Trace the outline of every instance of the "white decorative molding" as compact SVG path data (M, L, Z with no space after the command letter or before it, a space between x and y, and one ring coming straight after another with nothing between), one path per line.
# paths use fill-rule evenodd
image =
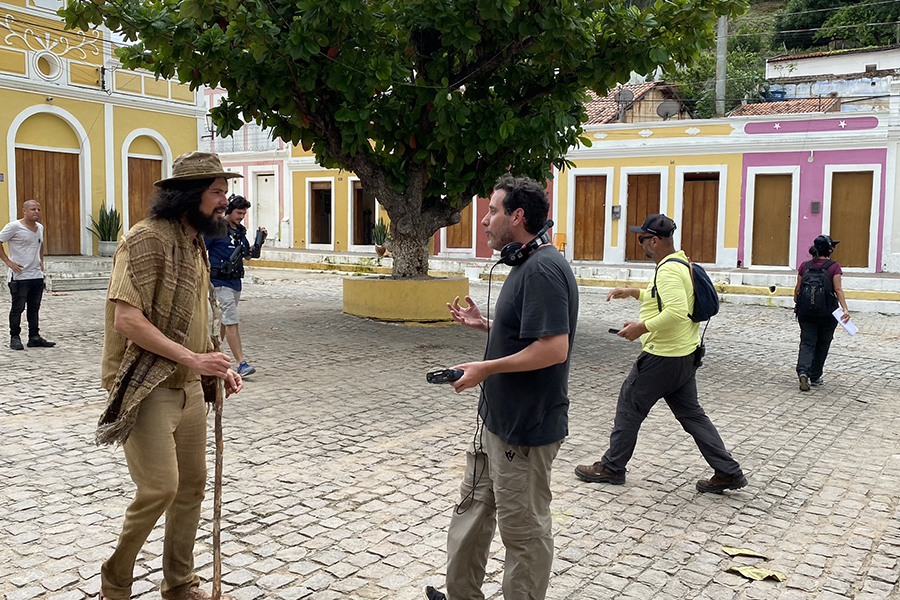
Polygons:
M597 133L593 136L595 139L602 140L609 136L608 135L607 133Z
M701 131L699 128L695 127L691 127L685 130L685 132L689 135L694 136L700 133Z
M648 129L645 129L638 132L638 135L644 138L645 138L649 137L653 135L653 131Z
M67 55L70 51L81 53L81 59L88 59L88 52L84 49L89 49L94 56L100 56L100 50L96 45L98 41L102 41L99 30L92 30L93 39L89 40L85 33L80 31L62 32L55 32L47 31L42 33L37 33L30 27L25 28L21 33L13 30L11 23L17 21L13 15L7 14L0 22L0 27L10 32L4 37L4 44L11 46L14 39L19 39L32 51L36 52L43 51L50 52L61 57ZM82 42L75 46L70 45L69 38L79 36ZM53 33L57 33L58 38L54 39Z

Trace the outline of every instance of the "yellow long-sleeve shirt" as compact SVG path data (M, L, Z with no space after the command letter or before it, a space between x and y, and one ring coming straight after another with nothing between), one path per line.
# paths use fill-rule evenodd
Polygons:
M643 351L659 356L679 357L691 354L700 345L699 324L692 321L687 314L693 310L694 302L694 291L689 268L682 264L671 260L675 258L689 261L683 251L678 251L665 258L657 268L656 285L663 311L659 311L657 299L652 293L653 284L651 280L647 288L640 291L639 299L641 303L639 317L649 331L641 337Z

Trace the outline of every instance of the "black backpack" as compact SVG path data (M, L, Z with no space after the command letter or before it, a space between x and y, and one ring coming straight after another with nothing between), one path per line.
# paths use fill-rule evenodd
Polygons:
M830 316L837 307L838 302L834 292L832 275L827 272L828 268L836 262L828 260L819 267L815 267L813 261L806 261L807 269L801 279L800 287L795 306L796 316L809 318Z
M707 321L719 312L719 299L718 294L711 280L703 267L696 263L688 262L678 258L671 258L662 262L678 262L689 268L695 296L693 311L687 316L694 322L700 322ZM656 272L654 278L652 292L658 303L658 310L662 312L661 298L657 292L656 277Z

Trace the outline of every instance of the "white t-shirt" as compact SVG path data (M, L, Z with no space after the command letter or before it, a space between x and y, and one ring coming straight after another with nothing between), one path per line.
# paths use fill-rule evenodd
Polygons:
M23 267L21 273L16 274L13 270L9 269L7 281L17 280L38 279L43 278L40 255L43 238L43 227L42 223L37 223L37 231L30 231L19 219L9 223L0 230L0 242L7 243L9 259Z

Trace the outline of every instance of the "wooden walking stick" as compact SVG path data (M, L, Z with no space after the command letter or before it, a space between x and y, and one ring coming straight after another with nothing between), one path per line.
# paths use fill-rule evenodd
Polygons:
M223 459L224 445L222 423L223 402L224 390L222 394L217 393L214 410L215 432L215 445L216 449L215 458L214 483L213 530L213 573L212 600L219 600L221 596L221 579L222 575L221 552L221 519L222 497Z
M224 447L222 418L224 399L224 380L217 378L215 388L214 416L215 430L214 498L212 531L213 543L213 567L212 600L220 600L221 596L222 571L221 556L221 524L223 461ZM210 283L209 289L211 338L213 343L213 349L216 353L221 351L221 341L220 337L222 313L214 295L213 287Z

